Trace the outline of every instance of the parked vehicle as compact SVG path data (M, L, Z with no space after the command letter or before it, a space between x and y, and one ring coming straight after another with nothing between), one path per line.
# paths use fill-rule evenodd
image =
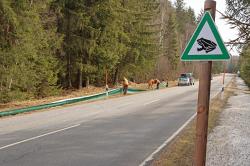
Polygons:
M178 81L178 86L185 85L189 86L190 85L194 85L194 81L193 74L191 73L182 73L179 78Z

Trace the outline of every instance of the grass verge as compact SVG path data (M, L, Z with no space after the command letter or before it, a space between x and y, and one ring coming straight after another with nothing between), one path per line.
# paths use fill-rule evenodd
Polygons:
M33 99L22 101L15 101L7 103L0 103L0 112L5 111L12 109L17 109L27 107L35 106L44 104L57 101L60 100L72 98L77 97L79 97L101 93L105 92L105 87L97 87L91 86L88 88L83 88L80 90L66 90L59 96L53 96L40 99ZM147 83L143 83L139 84L132 83L132 84L128 86L131 88L146 90L148 90L148 85ZM169 87L173 87L177 85L176 81L169 81ZM112 98L115 97L124 96L122 95L114 95L116 96L112 96ZM121 86L122 85L118 86L121 87ZM118 87L113 87L116 88Z
M95 94L98 93L104 92L104 88L103 87L97 88L99 87L94 87L90 86L89 88L84 88L80 90L66 90L59 96L53 96L40 99L33 99L22 101L15 101L7 103L0 103L0 112L3 111L5 111L11 109L16 109L26 107L34 106L44 104L51 102L55 102L56 101L65 99L70 98L78 97Z
M192 166L193 164L193 157L195 144L196 124L196 119L194 119L166 148L162 150L162 151L152 163L151 165L156 166ZM210 133L214 127L218 124L219 120L219 116L223 109L226 105L229 98L234 94L232 88L236 87L235 86L235 79L233 79L233 80L225 89L224 93L221 93L211 100L210 105L208 132Z

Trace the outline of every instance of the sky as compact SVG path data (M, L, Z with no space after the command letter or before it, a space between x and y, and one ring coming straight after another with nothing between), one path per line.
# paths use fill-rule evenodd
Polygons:
M227 42L231 40L236 38L237 36L237 30L235 29L230 29L230 26L225 20L221 19L221 14L217 12L216 13L216 18L215 22L219 31L224 42ZM205 0L184 0L186 7L190 7L189 6L194 9L196 16L200 13L201 9L202 9L204 8L204 4ZM217 5L216 9L221 12L224 13L225 13L226 8L226 4L225 0L216 0L217 4ZM238 55L239 53L233 49L232 51L230 46L228 49L232 55ZM170 0L173 2L176 0Z

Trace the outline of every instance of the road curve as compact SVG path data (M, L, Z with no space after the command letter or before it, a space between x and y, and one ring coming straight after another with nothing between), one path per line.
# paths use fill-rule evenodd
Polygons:
M100 166L138 166L167 139L173 135L196 111L198 83L194 86L184 87L176 87L132 95L124 97L98 101L91 103L87 103L78 105L63 107L47 111L21 115L0 119L0 165L3 166ZM215 96L221 89L222 76L216 77L212 80L211 97ZM232 75L226 75L226 84L231 80Z

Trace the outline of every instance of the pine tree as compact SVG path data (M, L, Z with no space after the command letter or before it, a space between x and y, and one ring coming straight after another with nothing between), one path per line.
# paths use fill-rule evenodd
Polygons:
M72 87L72 80L78 80L78 87L81 88L83 79L85 82L85 86L88 86L89 81L94 81L100 77L104 72L104 68L110 70L111 70L118 60L119 52L121 52L123 46L119 42L122 33L120 27L119 12L118 14L117 8L119 8L119 1L112 0L98 1L93 1L79 0L77 1L58 1L59 6L61 6L60 12L63 16L60 18L61 26L65 28L61 28L60 33L65 34L64 43L64 50L68 61L67 66L68 74L68 87ZM77 74L79 79L75 79Z
M163 52L168 61L172 66L172 72L178 72L179 57L179 53L186 41L194 25L194 14L191 8L185 9L183 0L178 0L175 7L171 6L170 2L155 0L90 0L38 0L34 1L26 0L19 1L11 0L0 0L0 48L0 100L6 99L10 100L19 98L42 97L51 95L58 91L58 87L69 88L81 88L90 84L98 85L104 85L104 77L106 70L113 79L113 83L118 82L119 78L125 76L131 79L138 79L145 81L150 76L158 76L159 70L155 73L156 62L160 61ZM165 4L164 10L168 10L163 12L162 3Z
M159 4L156 0L147 0L143 1L131 0L123 4L124 11L123 18L123 24L124 32L125 36L127 36L129 40L124 42L126 50L120 57L116 69L114 79L116 83L119 71L122 75L127 75L132 78L135 77L135 73L139 71L139 70L143 68L145 73L153 68L154 66L152 62L155 62L156 57L159 52L159 39L156 37L159 36L160 30L159 25L155 26L154 22L152 21L154 17L158 12Z
M47 27L46 20L41 21L41 16L48 8L48 3L43 1L37 1L32 3L29 1L11 1L1 1L1 11L3 14L3 20L6 20L7 30L4 35L8 36L5 40L4 45L1 45L1 58L3 59L2 64L5 71L2 76L7 78L1 78L1 89L8 90L6 98L21 98L25 97L24 94L29 94L36 97L39 96L43 97L49 95L52 91L56 89L57 74L56 69L56 60L53 56L58 44L58 39L53 28L51 27Z
M250 39L250 17L249 13L250 7L250 1L248 0L226 0L227 7L225 15L223 13L225 19L231 24L232 28L237 28L239 33L237 38L231 41L230 43L236 45L241 46L241 47L249 43Z
M185 5L184 0L176 0L175 4L176 12L176 18L178 30L179 33L183 33L185 30L185 25L186 21L185 14L185 8L184 10Z
M240 57L240 74L241 76L250 87L250 48L249 43L247 46L246 44L243 48L243 50Z
M175 17L173 14L170 14L169 19L167 25L167 30L165 36L167 37L165 37L168 41L166 43L166 56L167 56L169 60L171 65L172 65L172 69L176 70L178 65L179 59L179 51L178 42L177 29L177 25Z

